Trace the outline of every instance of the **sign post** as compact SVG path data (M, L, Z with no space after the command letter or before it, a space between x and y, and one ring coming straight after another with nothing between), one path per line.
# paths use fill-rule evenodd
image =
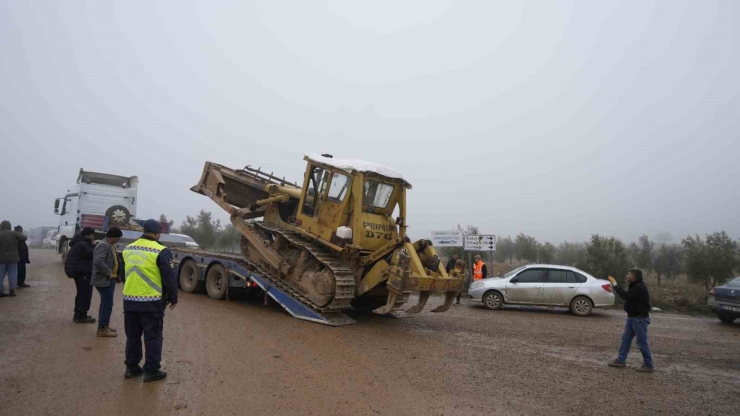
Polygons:
M469 263L472 267L472 260L470 259L472 255L472 251L484 252L489 250L490 256L490 275L493 276L493 253L496 249L496 235L465 235L465 245L464 250L468 252Z
M463 233L461 230L452 230L448 231L431 231L431 239L433 246L438 247L462 247L464 242Z
M465 235L465 244L464 251L495 251L496 243L496 239L495 235Z

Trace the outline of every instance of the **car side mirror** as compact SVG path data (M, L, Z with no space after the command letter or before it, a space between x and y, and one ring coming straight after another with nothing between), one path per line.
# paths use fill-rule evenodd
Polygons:
M516 278L514 278L510 280L510 283L518 283L518 279Z

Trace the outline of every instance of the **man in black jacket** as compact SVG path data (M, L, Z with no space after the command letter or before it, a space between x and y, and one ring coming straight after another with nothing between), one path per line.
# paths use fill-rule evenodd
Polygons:
M20 240L18 242L18 247L19 259L17 267L18 271L17 286L19 288L23 288L30 287L30 285L25 283L26 277L26 264L30 264L29 250L26 241ZM13 229L18 233L22 234L23 230L22 226L18 225Z
M618 358L609 364L613 367L622 368L626 367L626 361L632 342L633 338L637 337L637 344L642 354L644 363L637 371L646 372L654 372L653 358L648 343L647 330L650 323L650 313L649 294L648 289L643 280L642 271L638 269L633 269L628 272L626 279L629 284L627 291L617 285L616 279L609 275L609 279L616 293L625 301L624 308L628 315L619 352Z
M93 270L93 257L95 233L94 229L88 227L83 229L79 235L76 235L70 243L70 248L65 263L65 272L67 276L74 279L76 285L77 293L75 299L75 311L73 319L74 323L94 323L97 321L88 315L93 292L93 288L91 285L91 277Z

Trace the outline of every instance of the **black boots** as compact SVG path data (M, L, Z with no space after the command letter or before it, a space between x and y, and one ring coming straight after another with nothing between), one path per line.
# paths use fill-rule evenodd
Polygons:
M75 314L72 320L76 323L94 323L97 321L96 320L85 313L81 313L75 312Z
M125 374L125 378L133 378L141 375L144 374L144 370L139 366L129 366L127 365Z
M146 382L150 382L160 380L166 378L167 374L165 371L159 370L157 370L153 372L146 372L144 375L143 381Z

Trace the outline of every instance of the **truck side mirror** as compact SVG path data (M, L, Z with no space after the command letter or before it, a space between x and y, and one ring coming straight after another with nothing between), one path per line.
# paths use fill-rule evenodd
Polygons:
M59 208L60 200L58 197L55 201L54 209L54 213L57 214L59 213Z

